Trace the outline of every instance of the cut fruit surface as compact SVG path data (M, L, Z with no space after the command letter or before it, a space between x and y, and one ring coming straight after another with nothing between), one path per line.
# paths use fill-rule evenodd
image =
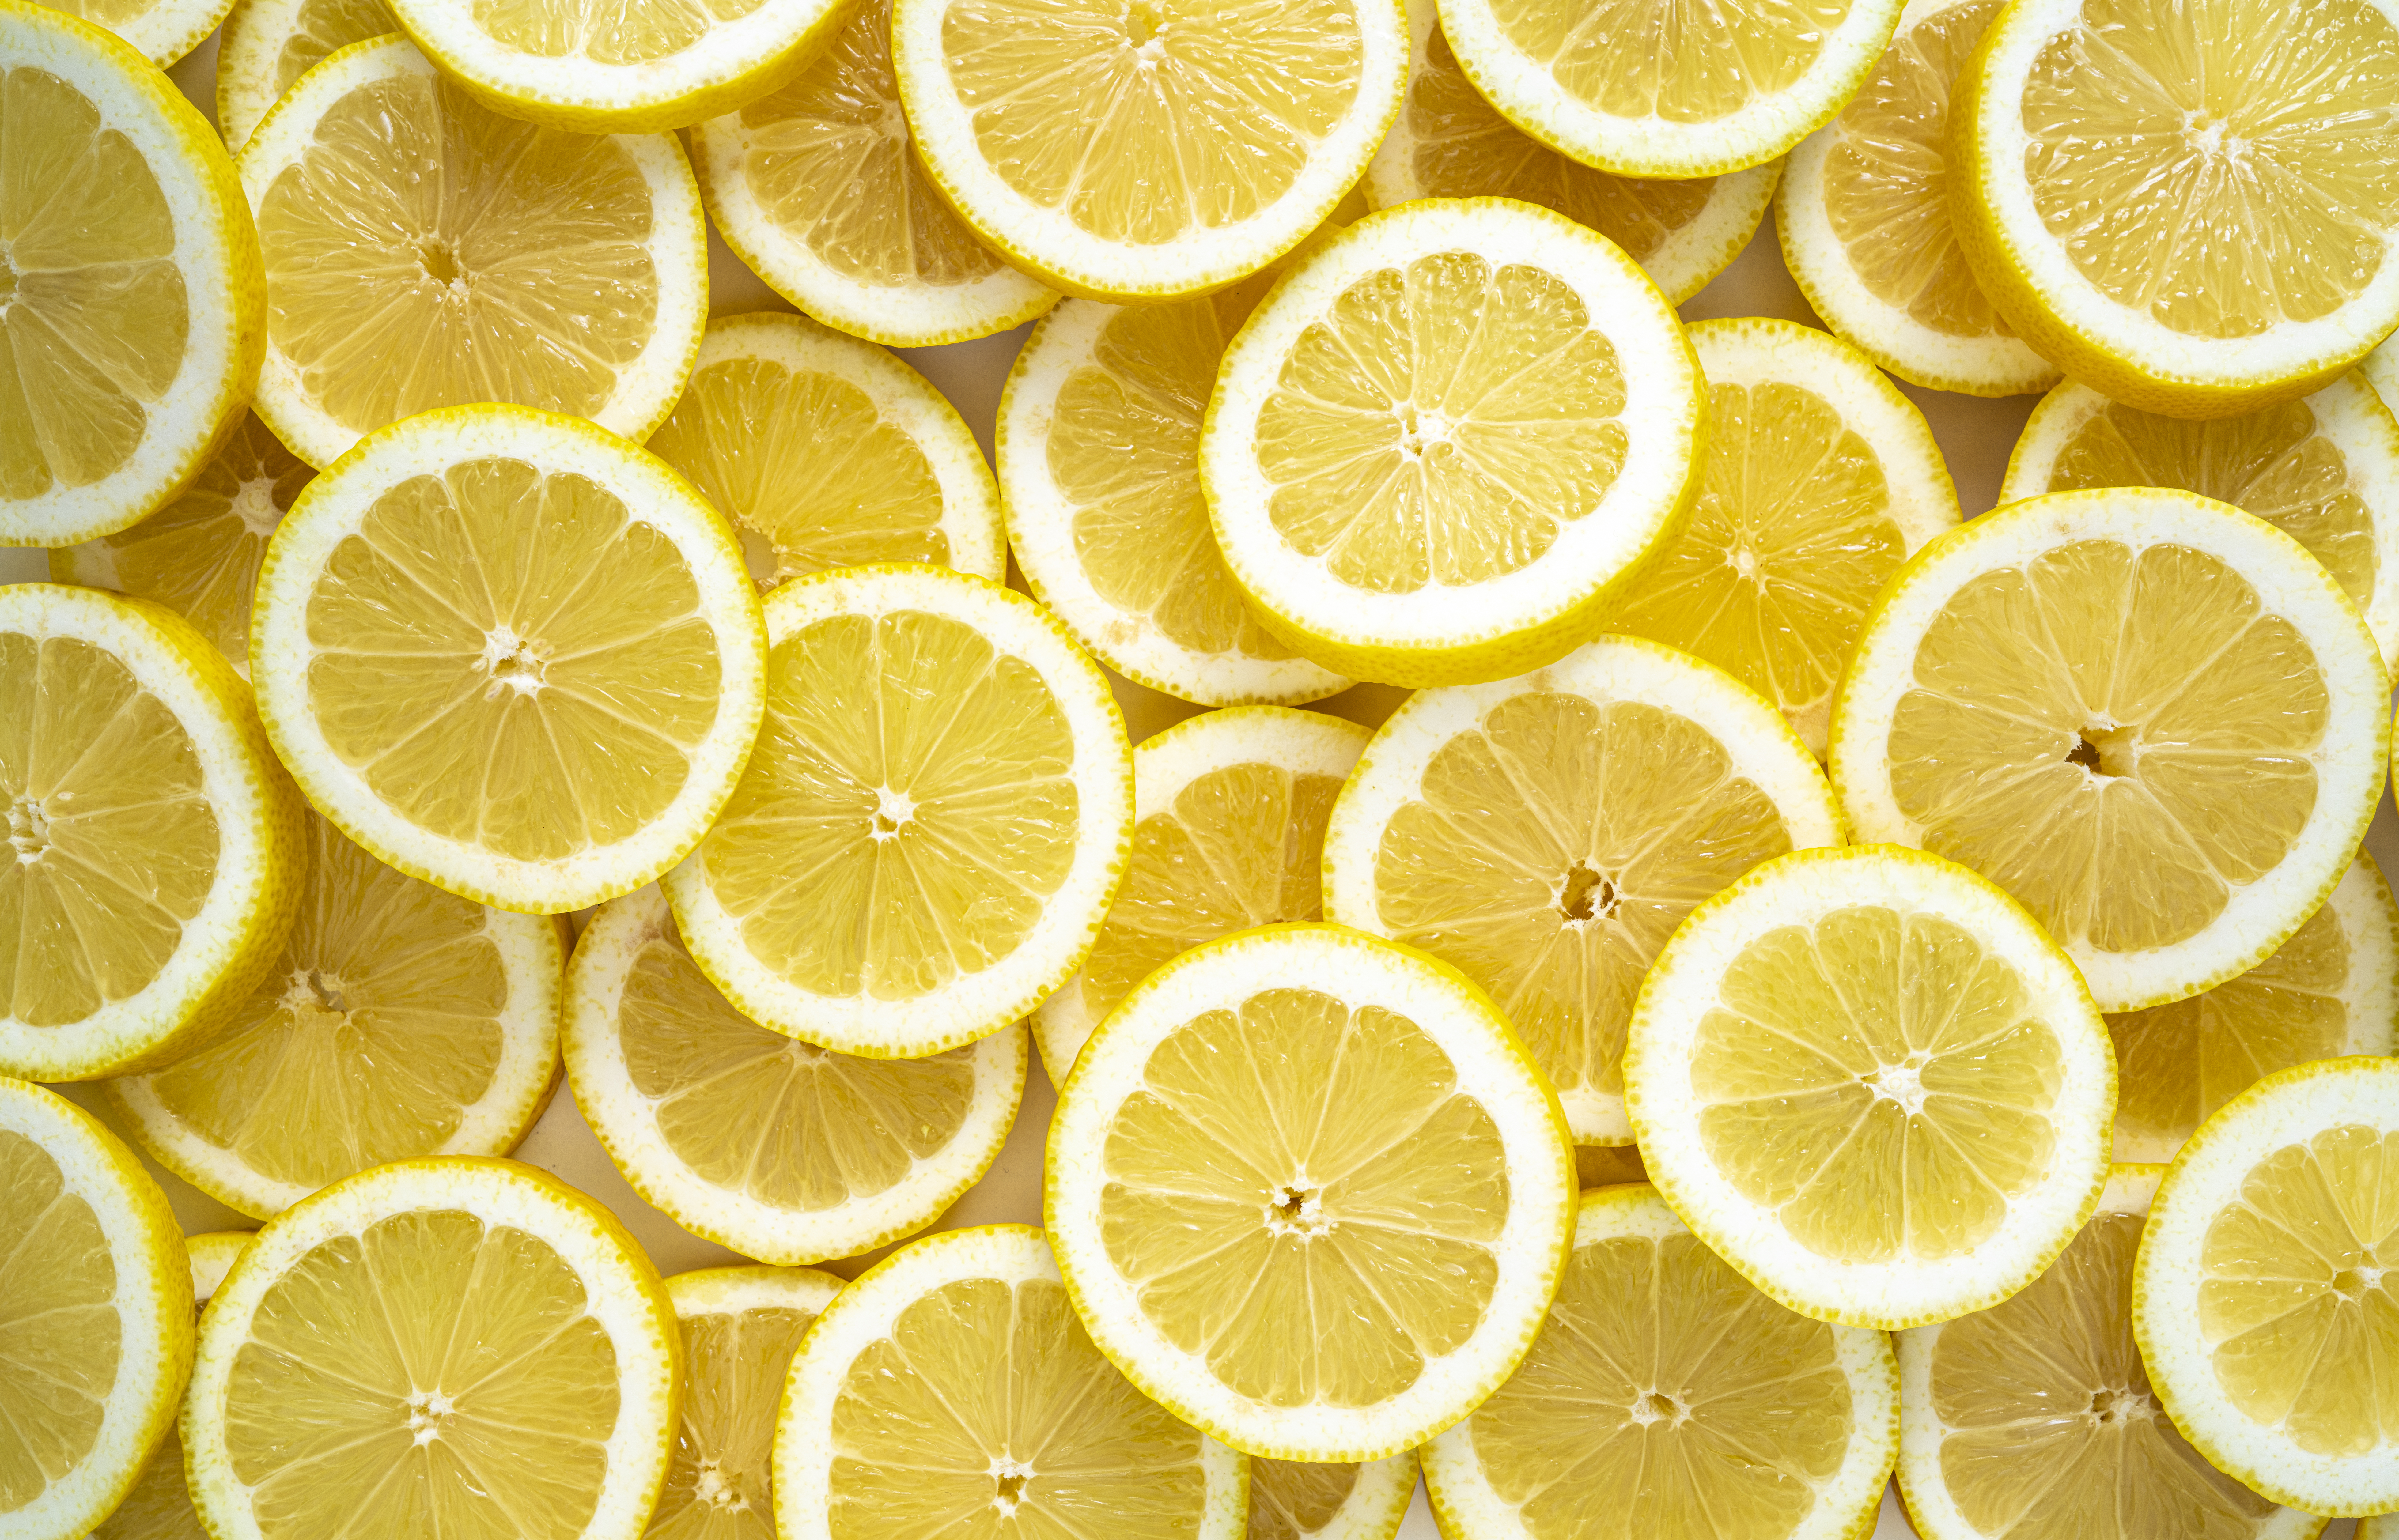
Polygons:
M1894 1330L1955 1317L2005 1299L2044 1269L2089 1216L2106 1178L2116 1073L2103 1022L2066 955L2005 893L1962 867L1898 846L1800 851L1762 866L1693 912L1658 960L1634 1011L1624 1064L1627 1108L1651 1180L1698 1236L1767 1294L1815 1318Z
M400 30L384 0L237 0L224 19L215 74L217 115L227 147L237 155L267 112L305 73L343 47Z
M195 1510L187 1486L181 1438L172 1424L130 1491L103 1521L92 1530L88 1540L210 1540ZM204 1306L253 1236L253 1231L207 1233L185 1237L195 1306Z
M293 453L322 469L373 429L436 407L499 400L581 417L638 441L662 420L681 392L706 319L704 223L689 165L671 135L579 135L500 115L476 101L401 37L354 45L308 73L244 145L238 167L263 243L268 296L268 344L256 408Z
M996 1224L928 1236L901 1249L841 1292L810 1331L794 1359L775 1440L776 1532L785 1540L833 1540L870 1534L890 1540L943 1540L958 1534L1106 1534L1113 1540L1242 1540L1248 1461L1149 1401L1100 1354L1078 1319L1040 1230Z
M1295 1462L1256 1458L1251 1460L1246 1540L1394 1540L1418 1480L1416 1456L1411 1452L1367 1464Z
M1568 1137L1554 1098L1496 1006L1461 975L1419 952L1331 925L1267 926L1206 944L1167 964L1133 991L1093 1035L1063 1092L1048 1138L1044 1217L1076 1307L1103 1350L1145 1391L1185 1421L1257 1456L1308 1461L1379 1460L1412 1447L1466 1412L1508 1376L1534 1336L1565 1260L1575 1188Z
M1851 1540L1870 1530L1899 1445L1897 1371L1884 1333L1809 1319L1758 1293L1697 1239L1650 1187L1633 1185L1586 1195L1579 1202L1572 1252L1546 1323L1513 1376L1470 1415L1429 1442L1422 1452L1427 1486L1443 1533L1484 1540L1631 1540L1654 1535L1740 1534L1746 1540Z
M1710 389L1710 425L1701 493L1687 526L1619 602L1609 628L1650 638L1715 664L1775 705L1817 757L1826 750L1833 694L1869 608L1909 555L1959 522L1959 503L1942 455L1921 413L1860 354L1816 330L1777 319L1701 321L1688 330Z
M570 970L563 1050L576 1101L630 1184L684 1228L750 1256L783 1264L855 1255L928 1226L990 1167L1007 1135L1022 1097L1027 1057L1024 1028L1013 1025L970 1045L920 1060L869 1060L832 1052L758 1026L736 1011L690 959L658 891L647 887L606 905L586 926Z
M44 4L102 28L123 40L159 69L164 70L195 49L223 20L232 0L39 0Z

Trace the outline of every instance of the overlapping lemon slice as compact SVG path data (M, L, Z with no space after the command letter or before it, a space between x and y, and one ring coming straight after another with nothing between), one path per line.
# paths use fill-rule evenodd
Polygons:
M400 30L384 0L237 0L224 19L218 51L215 91L218 120L227 146L237 155L274 103L308 70L345 47Z
M135 50L162 70L175 63L197 47L223 20L232 0L40 0L45 4L105 30L130 45Z
M1417 1458L1412 1451L1362 1465L1343 1462L1315 1463L1253 1458L1251 1462L1247 1540L1393 1540L1407 1511L1417 1479Z
M89 1540L209 1540L192 1504L186 1479L180 1435L172 1425L133 1487L106 1520L90 1531ZM184 1237L196 1306L204 1306L253 1236L252 1231L210 1232Z

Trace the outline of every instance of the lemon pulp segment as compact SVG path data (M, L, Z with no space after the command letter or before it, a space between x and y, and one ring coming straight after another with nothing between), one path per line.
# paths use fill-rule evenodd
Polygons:
M1488 8L1502 36L1571 98L1618 118L1656 118L1671 124L1702 124L1728 116L1757 100L1789 91L1816 64L1828 35L1837 30L1851 9L1851 0L1752 0L1703 7L1680 0L1606 0L1586 9L1565 10L1520 0L1497 0Z
M759 11L766 0L706 0L705 4L636 6L604 0L476 0L471 8L471 25L516 52L542 59L579 56L600 65L630 66L664 60L689 49L715 29Z
M1359 1485L1360 1466L1347 1462L1319 1463L1277 1461L1260 1458L1252 1460L1247 1540L1309 1540L1335 1518Z
M644 1540L776 1540L771 1465L776 1416L793 1355L805 1332L840 1287L840 1279L812 1271L735 1267L678 1276L666 1285L676 1302L685 1375L685 1393L671 1465Z
M384 0L237 0L220 43L217 94L218 115L228 148L238 154L268 110L311 68L345 47L400 30Z
M9 1435L0 1439L0 1515L26 1507L93 1454L120 1369L124 1326L119 1314L117 1272L107 1236L88 1196L71 1188L57 1158L28 1132L0 1127L0 1237L8 1243L0 1269L0 1358L11 1371L0 1378L0 1412Z

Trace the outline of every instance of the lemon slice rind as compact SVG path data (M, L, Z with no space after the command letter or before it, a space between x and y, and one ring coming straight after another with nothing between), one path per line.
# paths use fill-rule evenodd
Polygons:
M105 29L142 54L162 72L194 51L223 20L232 0L151 0L139 13Z
M224 20L217 63L215 96L217 116L228 151L237 156L284 91L279 88L281 59L303 23L311 0L237 0ZM342 41L317 60L318 63L343 46L398 31L383 0L346 0L359 11L382 10L381 26Z
M1254 1459L1250 1460L1252 1534L1257 1534L1258 1509L1262 1501L1274 1509L1267 1521L1283 1527L1267 1531L1273 1535L1296 1534L1300 1540L1395 1540L1410 1506L1419 1476L1416 1452L1412 1451L1355 1466L1354 1483L1337 1508L1314 1528L1306 1528L1307 1519L1276 1503L1276 1468L1304 1472L1312 1468L1303 1464Z

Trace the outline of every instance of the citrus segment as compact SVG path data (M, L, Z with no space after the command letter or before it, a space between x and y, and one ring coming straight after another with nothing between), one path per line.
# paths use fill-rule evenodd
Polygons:
M1412 1452L1368 1464L1296 1462L1254 1458L1250 1461L1250 1485L1246 1540L1394 1540L1416 1485L1418 1465Z
M400 30L384 0L237 0L224 20L220 39L216 75L216 113L227 147L237 155L274 104L312 67L346 47Z

